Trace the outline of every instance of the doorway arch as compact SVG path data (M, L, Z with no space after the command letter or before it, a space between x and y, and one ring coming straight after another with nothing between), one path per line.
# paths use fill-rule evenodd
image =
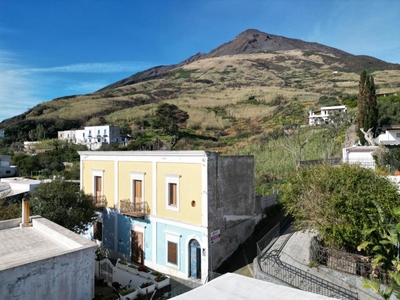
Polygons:
M189 243L189 277L199 279L201 279L201 248L199 243L196 239L192 239Z

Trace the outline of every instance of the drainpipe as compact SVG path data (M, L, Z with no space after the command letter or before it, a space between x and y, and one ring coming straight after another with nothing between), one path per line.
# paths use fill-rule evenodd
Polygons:
M28 227L32 226L32 224L30 218L30 204L29 195L26 194L22 200L22 221L21 219L20 227Z

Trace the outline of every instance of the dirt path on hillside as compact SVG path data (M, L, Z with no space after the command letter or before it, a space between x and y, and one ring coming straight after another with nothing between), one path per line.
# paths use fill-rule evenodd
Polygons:
M346 136L343 145L344 148L350 147L354 145L357 138L356 127L356 125L352 123L346 132Z

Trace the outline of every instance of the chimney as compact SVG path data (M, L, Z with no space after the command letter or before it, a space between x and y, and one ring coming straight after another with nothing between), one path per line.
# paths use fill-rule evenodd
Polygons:
M30 196L27 192L24 196L24 197L22 200L22 220L20 224L20 227L27 227L32 226L32 223L30 221L30 199L29 201Z

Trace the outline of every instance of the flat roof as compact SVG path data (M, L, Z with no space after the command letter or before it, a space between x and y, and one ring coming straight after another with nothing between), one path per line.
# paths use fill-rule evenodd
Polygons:
M3 221L0 221L0 239L1 243L0 252L0 271L37 261L42 260L56 256L89 248L96 248L97 244L47 219L40 216L31 217L32 226L28 227L20 227L21 218Z
M2 178L1 177L0 182L7 183L24 184L39 184L42 182L41 180L33 179L22 177L8 177L6 178Z
M157 150L155 151L78 151L78 153L81 157L86 158L85 156L196 156L205 155L208 153L219 153L215 151L192 150L167 151L163 150Z
M304 291L298 289L280 285L232 273L227 273L213 280L206 284L171 299L182 300L186 299L195 300L212 300L216 299L223 300L252 300L256 299L281 300L285 299L294 300L292 299L301 300L336 299L325 296Z

